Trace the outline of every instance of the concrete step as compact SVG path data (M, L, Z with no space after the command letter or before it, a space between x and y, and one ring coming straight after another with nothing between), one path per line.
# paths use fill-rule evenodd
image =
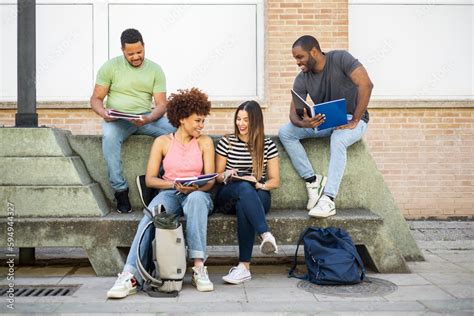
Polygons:
M109 212L109 208L103 196L100 186L96 183L86 185L56 186L0 186L0 201L4 201L9 204L9 208L15 209L15 217L67 217L90 216L104 216Z
M28 157L57 156L69 156L74 155L68 141L67 136L70 132L52 128L0 128L0 157L19 157L23 156Z
M139 222L143 215L140 211L127 214L120 214L112 212L103 217L51 218L15 218L15 246L19 248L44 247L84 247L94 269L98 275L113 275L122 269L125 259L124 254L120 249L124 247L130 247ZM360 209L340 209L336 216L323 219L308 218L306 211L298 210L284 210L272 212L266 216L268 223L277 240L279 245L294 245L302 231L309 226L325 227L330 226L341 227L348 231L356 244L364 246L371 265L379 272L409 272L408 268L393 239L387 230L381 217L368 210ZM208 225L208 245L237 245L236 217L231 215L216 214L209 217ZM0 236L7 225L1 224L7 220L0 217ZM6 244L6 240L0 240L0 246ZM27 233L34 230L35 234Z
M49 186L76 185L89 185L92 181L86 168L80 157L74 156L72 157L0 157L0 173L2 176L0 179L0 185L23 186Z

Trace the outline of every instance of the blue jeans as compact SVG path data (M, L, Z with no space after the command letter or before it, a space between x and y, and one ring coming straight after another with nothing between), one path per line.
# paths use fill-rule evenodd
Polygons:
M195 191L187 195L181 193L177 195L175 189L170 190L163 190L149 203L149 209L153 209L156 205L163 204L167 213L184 215L186 222L186 228L185 232L188 251L188 258L193 259L207 259L206 251L207 245L207 222L210 212L213 208L212 200L208 192ZM132 273L140 285L142 283L142 279L138 271L136 262L137 258L137 252L140 236L147 225L151 221L148 216L144 216L140 222L129 252L125 266L123 271ZM152 260L152 243L155 232L154 225L151 225L147 230L140 245L141 250L140 257L143 263L150 263Z
M324 191L324 193L332 197L336 198L345 169L347 158L347 148L362 138L367 129L367 123L361 120L354 129L345 129L341 130L329 129L319 131L309 128L301 128L297 127L291 123L282 126L279 131L279 138L288 154L295 169L302 178L306 179L315 175L314 171L303 146L300 141L301 139L317 137L330 137L330 157L328 171L327 175L328 179ZM348 116L349 120L353 116Z
M123 142L132 134L138 134L156 137L173 132L176 130L169 122L166 117L162 117L154 122L138 127L129 121L122 119L110 122L103 121L102 124L103 134L102 145L103 155L107 165L109 181L113 189L117 192L126 190L129 186L123 176L121 153L121 147Z
M270 209L271 203L271 196L269 191L261 190L256 190L253 184L243 181L238 182L232 182L220 187L217 193L216 200L216 206L217 210L225 214L236 214L237 218L237 229L239 245L239 262L250 262L256 233L261 234L269 231L265 216Z

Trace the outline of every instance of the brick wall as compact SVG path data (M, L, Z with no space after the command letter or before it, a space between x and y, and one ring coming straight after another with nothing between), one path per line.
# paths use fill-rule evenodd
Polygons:
M366 138L372 154L388 185L405 217L410 218L421 218L434 217L438 218L459 217L473 217L474 213L474 109L396 109L371 109L371 120Z
M445 218L454 216L474 217L474 108L453 109L449 108L412 108L409 101L403 108L370 108L371 120L366 138L375 160L404 215L408 218L434 217ZM279 126L288 121L289 102L290 98L289 90L298 71L291 54L291 45L300 35L311 34L317 37L323 50L348 49L348 7L347 0L286 0L268 0L266 4L265 61L265 91L266 99L260 103L265 107L265 122L267 134L276 134ZM67 129L76 134L99 134L101 130L99 118L88 108L64 108L38 109L39 124ZM215 108L207 121L206 132L210 134L221 134L232 130L233 109ZM0 125L13 126L15 113L13 109L0 109Z

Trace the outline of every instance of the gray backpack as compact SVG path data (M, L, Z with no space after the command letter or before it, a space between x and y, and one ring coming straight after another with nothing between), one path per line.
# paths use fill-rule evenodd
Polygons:
M150 296L177 296L182 287L183 280L186 269L186 262L185 243L182 226L179 222L179 216L175 214L167 214L163 206L159 204L155 209L151 211L147 208L144 209L145 216L149 216L152 220L143 231L140 237L140 242L138 247L137 262L138 270L144 281L143 288ZM155 228L155 238L152 243L153 257L153 263L146 265L152 267L148 272L140 258L140 245L146 230L153 224Z

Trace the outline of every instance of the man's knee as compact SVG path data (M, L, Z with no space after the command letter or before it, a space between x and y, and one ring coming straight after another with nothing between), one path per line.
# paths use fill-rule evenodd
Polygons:
M288 123L280 127L280 128L278 132L279 139L283 141L284 140L286 140L293 137L290 137L294 135L294 133L292 132L294 128L296 128L293 124L289 123Z
M356 141L360 139L358 138L356 139L357 136L354 135L355 131L346 129L342 130L336 130L332 133L331 138L331 148L346 148L348 147Z
M108 144L121 144L126 138L121 132L119 128L106 128L108 129L103 129L103 134L102 138L103 144L107 145Z

